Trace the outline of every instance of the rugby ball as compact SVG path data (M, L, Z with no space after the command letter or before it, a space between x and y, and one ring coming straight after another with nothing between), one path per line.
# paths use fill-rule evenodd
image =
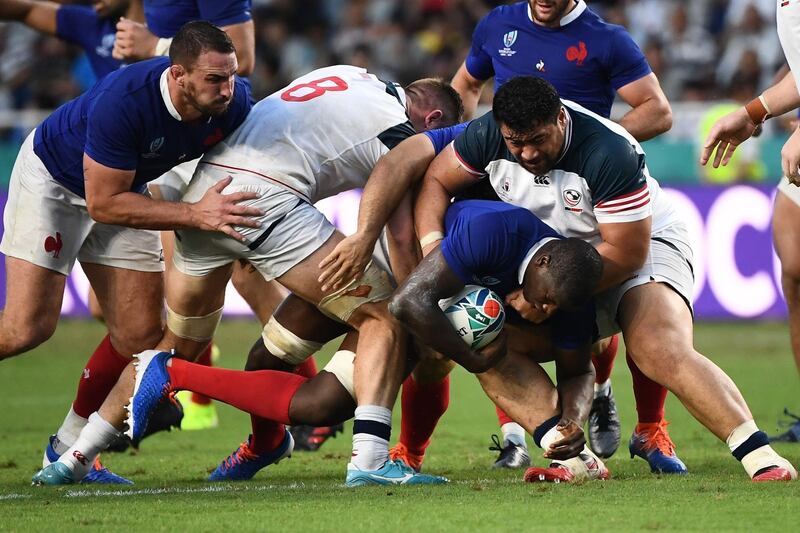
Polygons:
M439 302L440 307L463 340L475 350L482 348L496 338L504 325L505 313L502 301L497 294L486 288L475 285L467 285L457 295Z

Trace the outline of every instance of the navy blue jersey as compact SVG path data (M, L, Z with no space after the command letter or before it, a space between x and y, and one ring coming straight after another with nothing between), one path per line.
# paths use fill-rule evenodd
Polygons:
M56 35L63 40L76 44L84 50L95 77L99 79L120 68L123 63L111 56L115 38L116 21L108 18L101 18L91 7L76 5L61 5L56 12Z
M424 133L432 143L435 151L437 155L451 142L461 133L465 130L469 123L469 121L448 127L425 131Z
M58 108L36 128L34 140L34 150L54 178L72 192L84 198L83 157L85 153L95 161L110 168L136 171L131 190L141 192L147 183L179 164L197 158L219 142L243 122L251 107L251 98L248 84L236 77L233 99L226 113L205 121L182 122L169 97L164 74L170 65L169 59L164 57L143 61L111 73L82 95Z
M501 202L481 200L463 200L450 205L445 218L445 236L441 244L441 252L450 269L466 284L475 284L490 288L502 297L520 287L524 272L538 247L551 239L564 238L528 210ZM573 312L558 311L548 320L555 344L561 348L572 349L592 340L595 333L595 315L593 303L583 309Z
M229 26L251 20L251 0L144 0L144 13L148 28L153 34L161 38L171 38L177 33L181 26L187 22L197 20L204 20L210 22L219 27Z
M556 88L562 98L571 100L604 117L609 116L616 90L649 74L651 70L642 52L623 27L606 23L580 0L575 8L561 20L561 26L557 28L544 27L533 22L527 1L497 7L479 22L473 34L472 46L466 60L466 68L473 77L483 80L495 76L495 90L511 78L523 75L532 75L544 78Z

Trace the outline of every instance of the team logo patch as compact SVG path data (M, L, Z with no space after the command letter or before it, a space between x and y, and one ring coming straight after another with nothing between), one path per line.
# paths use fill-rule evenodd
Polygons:
M588 55L588 51L585 42L579 41L578 46L570 46L566 51L566 57L568 61L572 62L576 62L576 66L582 66L584 61Z
M47 253L52 253L54 258L58 258L63 245L61 237L60 232L56 232L55 236L48 235L44 242L44 248Z
M543 59L541 59L535 64L537 71L542 72L546 72L545 65Z
M565 202L569 207L573 207L577 206L580 201L582 196L581 193L573 189L567 189L563 191L563 197Z
M517 52L511 49L516 41L518 33L516 29L505 34L504 33L503 40L504 47L497 52L504 57L509 57L514 55Z
M141 155L144 158L154 158L159 157L158 151L164 146L165 142L165 137L161 136L151 141L148 152Z

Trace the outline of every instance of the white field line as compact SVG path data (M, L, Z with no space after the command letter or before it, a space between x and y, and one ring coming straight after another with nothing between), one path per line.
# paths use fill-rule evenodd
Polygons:
M273 490L299 490L306 489L313 490L323 488L322 485L299 483L293 483L286 485L278 484L249 486L216 485L193 488L155 488L124 490L71 490L49 493L53 497L61 497L66 499L77 498L91 498L95 497L120 498L139 496L174 494L216 493L229 492L263 492ZM498 480L490 479L478 479L474 480L465 480L451 481L450 484L461 485L496 484ZM32 498L34 494L16 493L0 494L0 501L27 499ZM48 487L42 487L41 491L47 491ZM324 488L330 488L327 484Z

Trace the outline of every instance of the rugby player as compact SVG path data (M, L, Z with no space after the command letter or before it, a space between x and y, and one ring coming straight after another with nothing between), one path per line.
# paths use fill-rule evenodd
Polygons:
M616 94L632 108L619 121L637 141L644 141L670 129L672 122L670 106L642 52L624 28L606 23L581 0L529 0L495 8L479 22L474 31L470 51L451 82L463 99L467 117L473 117L482 90L487 80L494 77L494 91L514 76L531 75L546 79L556 87L562 97L573 101L607 119ZM647 455L637 448L636 453L645 457L661 472L684 472L684 468L668 439L657 438L663 425L666 390L643 375L628 357L628 363L632 373L638 418L633 440L645 439L647 449L655 452ZM596 369L595 397L588 425L591 448L602 457L611 457L620 444L620 425L610 380L619 339L614 337L598 342L593 358ZM498 411L504 443L495 467L523 467L528 461L524 432L514 421ZM405 448L419 448L421 443L401 432L400 443ZM416 410L409 417L427 416ZM418 403L428 403L422 397Z
M190 23L181 32L172 57L154 60L111 73L85 94L59 108L30 134L20 150L11 178L8 202L4 213L5 231L0 248L6 256L7 302L0 319L0 359L26 352L50 338L57 324L67 275L78 258L104 307L109 331L83 371L93 379L80 381L77 399L56 436L52 436L43 461L48 464L69 447L87 422L87 417L100 405L133 355L162 336L163 265L157 229L177 227L199 227L241 237L230 225L259 226L245 216L261 214L259 210L236 204L254 194L221 195L224 183L193 205L153 200L142 193L147 183L183 160L194 158L213 146L243 121L251 106L248 87L235 77L236 61L232 43L222 31L207 23Z
M487 178L501 200L527 208L563 235L579 237L595 244L603 259L604 270L597 297L598 327L601 337L621 330L629 353L647 375L673 392L702 424L727 444L753 481L789 480L798 477L794 467L770 448L766 434L758 429L745 402L732 380L719 368L694 349L692 341L692 253L685 225L648 172L642 148L622 127L566 100L561 100L552 85L537 77L518 77L506 83L495 96L493 111L471 122L464 132L429 167L415 206L415 220L420 234L443 230L444 214L453 195L480 180ZM523 314L532 308L524 299L510 302ZM548 176L547 188L538 188L533 176Z
M318 306L324 313L356 328L361 333L353 385L359 402L356 412L353 460L347 470L350 485L388 478L405 482L428 479L401 471L398 465L388 460L388 437L391 427L391 409L404 368L405 334L388 313L385 300L393 289L386 271L373 264L358 281L334 294L323 295L316 280L317 263L343 238L311 203L342 191L362 186L377 160L398 142L420 130L453 124L460 118L460 100L451 87L435 80L419 80L404 90L355 67L339 66L314 71L257 104L248 121L201 163L183 200L189 202L230 175L236 183L231 190L256 192L259 199L251 204L263 207L262 228L252 231L244 227L245 245L232 239L218 239L203 232L181 231L176 242L174 279L170 278L167 295L168 330L159 347L168 346L189 357L206 346L216 327L232 262L245 258L268 279L275 279L295 294ZM132 380L122 379L96 418L97 423L87 427L77 445L61 457L63 468L45 470L39 477L46 483L50 474L59 483L81 478L86 468L73 456L93 457L123 425L125 403L131 395ZM404 225L413 235L404 240L413 246L408 253L393 254L391 261L403 263L410 256L416 258L416 244L410 224ZM291 437L284 434L281 446L291 452Z

